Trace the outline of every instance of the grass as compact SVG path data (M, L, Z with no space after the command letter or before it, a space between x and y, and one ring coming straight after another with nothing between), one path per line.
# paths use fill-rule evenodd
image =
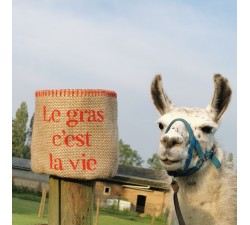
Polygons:
M38 218L38 213L40 205L40 203L32 200L27 200L16 197L13 197L12 200L12 225L29 225L44 224L48 223L47 202L45 208L45 213L44 218ZM29 198L32 198L34 196L29 196Z
M122 218L112 216L108 215L101 215L99 221L98 225L129 225L143 225L147 224L150 225L150 220L145 221L143 218L139 219L136 221L130 219L130 220ZM161 225L159 224L155 223L155 225ZM163 223L160 224L163 225L165 224Z
M20 193L13 192L12 201L12 225L29 225L48 224L48 199L46 199L44 217L42 218L37 217L40 205L41 197L36 194L32 193L18 192ZM139 217L136 213L130 212L121 212L107 209L103 210L101 208L99 216L99 221L98 225L114 225L112 224L119 225L140 225L151 224L151 216ZM162 225L166 224L166 220L161 217L157 217L155 221L155 225ZM92 216L94 217L93 222L95 222L95 211Z

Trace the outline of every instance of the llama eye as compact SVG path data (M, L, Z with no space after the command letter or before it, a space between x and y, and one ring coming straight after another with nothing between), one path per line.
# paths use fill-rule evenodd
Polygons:
M162 130L164 127L162 123L159 123L159 128Z
M203 131L203 132L208 134L211 133L211 132L213 128L214 127L209 126L205 126L200 129Z

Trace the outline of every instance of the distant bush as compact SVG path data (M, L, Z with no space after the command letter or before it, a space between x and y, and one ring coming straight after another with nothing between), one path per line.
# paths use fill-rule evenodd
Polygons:
M32 189L25 187L15 186L17 185L12 184L12 197L15 197L20 199L29 200L31 201L40 202L41 200L42 193L40 192L35 191Z
M12 192L17 193L29 193L36 194L38 195L42 193L37 192L30 188L21 186L16 186L13 182L12 185Z

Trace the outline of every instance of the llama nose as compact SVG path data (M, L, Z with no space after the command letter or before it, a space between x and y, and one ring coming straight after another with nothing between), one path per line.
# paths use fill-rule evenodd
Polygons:
M182 138L178 137L179 136L174 136L164 135L161 139L162 144L169 148L172 147L177 144L181 144L182 142Z

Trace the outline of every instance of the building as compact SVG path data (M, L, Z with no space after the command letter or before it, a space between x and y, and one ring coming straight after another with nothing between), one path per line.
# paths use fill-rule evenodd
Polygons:
M117 173L115 177L107 178L109 179L96 180L95 189L95 198L100 200L100 206L106 206L110 204L116 203L120 209L129 209L137 212L141 214L155 214L156 216L166 212L169 207L170 202L170 198L168 182L169 177L164 170L155 170L137 167L134 167L119 165ZM36 174L31 171L30 160L26 159L12 157L12 179L15 186L27 187L36 191L41 191L44 187L47 191L49 187L48 181L50 176L46 174Z

